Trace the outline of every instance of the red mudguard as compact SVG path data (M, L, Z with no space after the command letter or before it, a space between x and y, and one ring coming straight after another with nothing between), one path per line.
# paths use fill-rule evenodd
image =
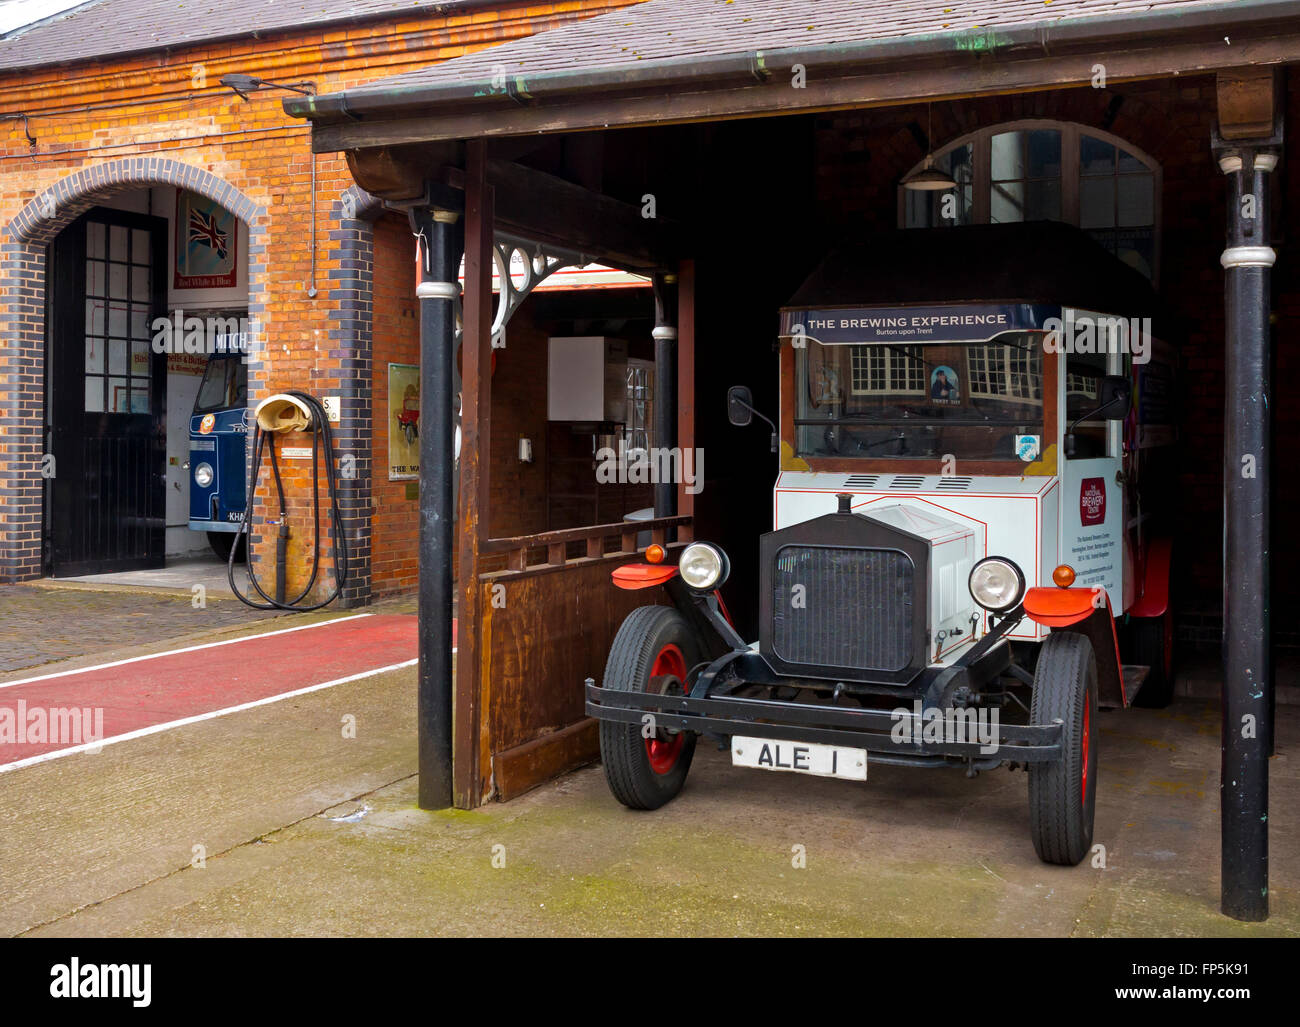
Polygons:
M1159 617L1164 615L1168 607L1172 550L1172 539L1154 539L1148 546L1143 571L1142 593L1128 612L1133 617Z
M1114 619L1105 590L1095 588L1035 587L1028 590L1024 600L1024 610L1031 619L1056 631L1072 631L1089 637L1096 657L1098 676L1098 705L1107 708L1124 708L1130 703L1125 692Z
M648 588L663 584L677 574L677 567L673 565L638 563L619 566L610 575L615 586L626 590L635 590Z

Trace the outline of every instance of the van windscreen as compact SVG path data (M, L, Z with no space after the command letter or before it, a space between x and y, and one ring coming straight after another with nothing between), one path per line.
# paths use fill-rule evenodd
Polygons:
M796 349L796 434L800 456L920 459L1016 460L1025 436L1041 436L1043 424L1043 336L1039 333L1011 332L983 342L878 343L826 345L811 339Z

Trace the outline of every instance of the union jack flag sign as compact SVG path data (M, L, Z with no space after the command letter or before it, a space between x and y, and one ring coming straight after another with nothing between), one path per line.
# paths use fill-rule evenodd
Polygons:
M233 287L236 283L236 261L238 257L238 220L232 213L213 201L182 189L177 195L176 226L176 262L174 278L174 289L205 289Z
M225 259L227 252L227 236L218 227L215 213L208 213L191 209L189 217L189 244L207 245L214 250L219 259Z

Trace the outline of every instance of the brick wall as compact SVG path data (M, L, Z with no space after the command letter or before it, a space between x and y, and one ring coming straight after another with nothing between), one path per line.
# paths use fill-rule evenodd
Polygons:
M32 150L16 121L0 137L0 444L0 580L19 580L40 575L44 301L43 248L58 228L115 190L166 182L197 189L254 219L249 257L250 315L262 321L250 370L250 402L287 387L343 394L346 409L339 441L367 477L347 485L349 531L359 555L369 556L370 450L368 396L369 334L350 326L365 320L340 316L342 302L331 282L356 279L356 269L339 264L340 197L354 182L337 154L317 157L314 220L309 126L284 115L279 92L254 93L247 103L217 83L224 73L242 72L284 82L312 80L321 92L330 92L627 5L630 0L579 0L542 4L503 1L495 10L437 11L354 27L339 26L0 75L0 110L25 112L38 145ZM310 536L307 465L289 467L291 528L298 537ZM290 593L306 579L309 547L295 547L289 574ZM315 296L311 295L313 226L315 230ZM87 174L74 189L67 185L81 171ZM405 573L399 561L383 572Z
M407 222L392 214L376 222L374 239L375 269L373 331L373 428L374 462L372 530L374 590L375 596L416 588L418 573L417 551L413 543L418 533L418 482L388 480L388 434L398 429L388 402L388 363L419 364L419 304L415 297L415 243Z
M547 369L548 331L534 321L532 301L525 301L507 326L506 348L496 351L496 365L492 379L492 401L489 529L494 537L510 537L547 530ZM532 439L534 459L530 465L518 461L518 441L521 436Z

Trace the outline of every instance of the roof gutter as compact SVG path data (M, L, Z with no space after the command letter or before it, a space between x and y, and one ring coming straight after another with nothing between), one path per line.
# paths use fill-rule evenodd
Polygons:
M647 92L659 90L706 91L710 86L767 81L777 68L784 74L791 60L844 73L885 62L962 54L1002 54L1014 51L1050 52L1053 47L1069 48L1137 38L1153 43L1155 36L1183 35L1212 29L1225 31L1225 46L1231 46L1231 35L1286 21L1300 24L1300 6L1293 0L1226 0L1204 7L1038 21L1012 26L921 34L898 39L867 40L700 57L690 54L655 60L632 62L588 70L521 73L509 78L504 88L487 79L381 88L365 87L325 95L292 97L283 101L284 110L292 116L324 123L417 111L428 116L432 108L540 105L577 94Z

